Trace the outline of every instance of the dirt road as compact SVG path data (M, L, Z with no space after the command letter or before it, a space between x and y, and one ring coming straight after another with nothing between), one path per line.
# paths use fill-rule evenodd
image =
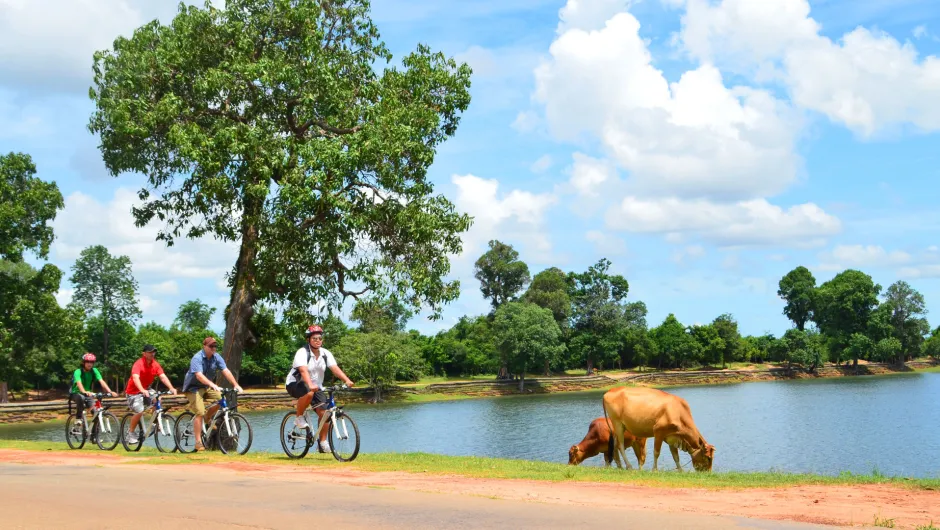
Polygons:
M557 528L615 527L669 529L761 528L765 529L828 528L806 522L859 527L872 524L874 514L894 519L898 529L940 520L940 492L873 486L854 487L812 487L711 491L687 489L665 489L605 483L550 483L516 480L477 479L405 473L371 473L353 470L329 471L286 465L247 464L234 461L228 464L149 465L115 454L0 450L0 511L5 528L124 528L149 524L163 528L206 528L239 527L276 528L326 524L357 528ZM121 517L135 513L133 521Z

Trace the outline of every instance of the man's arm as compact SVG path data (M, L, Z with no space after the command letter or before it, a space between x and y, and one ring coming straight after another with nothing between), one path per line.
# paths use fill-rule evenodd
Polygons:
M107 384L104 380L105 379L100 379L99 382L104 390L108 393L113 396L117 396L117 394L111 390Z
M138 390L142 395L147 396L148 394L147 390L143 386L140 380L140 377L138 373L132 373L132 378Z
M177 391L168 378L165 374L166 373L160 373L159 377L162 383L169 389L172 394L177 394Z
M226 378L233 386L236 391L240 393L244 390L239 386L232 373L228 368L225 368L221 371Z
M84 388L80 376L80 372L73 375L73 381L76 385L80 393L84 395L91 395L92 393Z
M195 371L194 375L198 381L212 389L219 391L220 387L213 382L208 379L201 371Z
M347 386L352 387L354 386L353 382L350 380L338 365L334 365L329 367L332 373L338 378L344 381Z

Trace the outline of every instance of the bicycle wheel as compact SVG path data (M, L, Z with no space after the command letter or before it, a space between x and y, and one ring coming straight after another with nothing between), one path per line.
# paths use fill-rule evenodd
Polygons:
M329 431L329 438L331 451L333 455L338 461L345 462L351 462L357 457L360 446L359 430L353 419L344 412L340 412L336 414L336 424L332 426ZM342 444L342 452L338 447Z
M194 432L194 427L193 420L195 415L191 412L187 411L178 416L174 425L174 439L178 450L182 453L191 453L195 451L196 438Z
M232 452L242 455L246 453L250 447L252 442L253 434L251 426L247 419L239 413L231 413L228 422L232 429L231 433L224 420L220 420L217 430L218 447L223 454L228 454Z
M176 420L172 415L161 413L155 421L154 440L158 450L164 453L170 453L175 452L178 448L175 438Z
M92 436L100 449L107 451L113 450L121 437L122 427L116 416L109 411L101 412L99 417L94 423L92 427Z
M282 447L289 458L294 459L303 458L308 452L311 445L312 438L311 431L309 426L303 429L298 428L294 423L296 416L296 412L288 412L283 419L281 423L281 443Z
M87 429L84 422L79 418L73 415L70 415L66 422L65 428L66 436L66 441L71 449L80 449L84 446L87 436Z
M135 413L127 413L122 417L121 426L121 442L125 450L131 452L135 452L139 451L143 443L144 436L143 429L143 417L141 417L136 429L137 443L128 443L128 436L131 434L130 429L130 422Z

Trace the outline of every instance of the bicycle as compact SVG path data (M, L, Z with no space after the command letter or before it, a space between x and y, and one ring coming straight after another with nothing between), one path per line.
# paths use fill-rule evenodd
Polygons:
M138 442L134 444L127 443L130 422L135 413L131 412L124 415L121 422L121 442L126 451L139 451L145 439L153 435L155 443L159 451L166 453L175 452L178 448L176 444L174 431L175 431L176 420L173 416L168 414L170 407L162 408L162 396L172 393L167 391L161 391L157 392L151 391L150 395L151 401L150 406L144 410L144 413L151 412L150 422L145 431L144 424L144 415L140 417L137 427Z
M90 439L97 444L100 450L112 451L117 444L120 433L116 432L119 424L116 416L108 410L112 405L102 405L101 398L111 396L107 393L94 393L95 403L91 408L92 414L90 421L85 417L84 411L80 417L70 414L65 426L66 440L71 449L81 449L89 437L89 422L91 425Z
M334 394L337 390L349 388L344 384L324 388L328 393L327 402L316 406L323 406L325 413L320 417L315 434L311 429L308 414L311 408L304 412L303 417L308 426L302 429L295 425L296 411L288 412L284 417L281 423L281 441L282 447L289 458L294 459L304 458L312 446L319 441L320 434L328 422L331 426L329 430L329 440L331 452L336 460L343 462L351 462L357 457L360 446L359 430L354 420L335 403ZM344 442L350 438L350 431L346 428L347 423L351 425L355 440L351 455L347 457L341 455L337 448L339 442Z
M202 437L204 446L217 446L223 454L229 454L230 450L239 446L239 442L245 439L241 433L247 432L247 442L243 449L237 449L237 454L242 455L246 453L250 447L253 439L253 432L250 424L244 416L236 412L237 408L236 393L234 389L223 388L221 392L221 399L211 406L206 406L207 410L218 404L219 408L208 422L204 421L202 427ZM194 413L190 411L186 411L178 416L175 427L175 441L180 452L185 453L195 452ZM229 400L234 404L229 406Z

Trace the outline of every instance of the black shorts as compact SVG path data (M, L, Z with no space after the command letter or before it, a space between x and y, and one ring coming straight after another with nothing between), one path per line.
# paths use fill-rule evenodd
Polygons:
M299 399L309 393L309 390L304 381L300 380L287 384L286 389L288 394L295 399ZM314 394L311 404L312 406L321 403L325 403L327 399L326 396L322 390L317 390Z

